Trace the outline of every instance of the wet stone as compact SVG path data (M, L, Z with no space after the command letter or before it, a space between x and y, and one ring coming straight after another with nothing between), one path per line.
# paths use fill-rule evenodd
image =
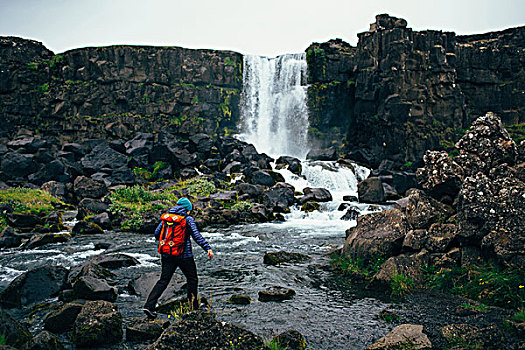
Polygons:
M242 305L246 305L250 304L252 300L250 296L246 295L239 294L235 294L230 297L229 302L233 304Z
M150 320L146 318L142 317L133 318L127 319L126 334L126 340L129 341L137 341L137 342L153 340L157 339L168 326L171 323L167 320L158 318L154 320Z
M79 303L67 303L54 312L52 312L45 317L44 324L44 328L54 333L61 333L72 330L73 324L81 310L83 305Z
M269 252L265 253L263 260L264 264L271 265L279 265L283 263L297 263L306 261L311 259L309 256L300 253L281 251L277 252Z
M259 301L265 302L270 301L276 301L278 302L292 299L296 292L292 289L279 286L275 286L263 291L259 291L258 296L259 294Z

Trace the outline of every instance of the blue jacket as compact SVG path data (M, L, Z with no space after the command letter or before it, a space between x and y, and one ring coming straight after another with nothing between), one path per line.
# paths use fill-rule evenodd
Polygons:
M186 217L186 234L188 234L192 237L194 241L206 251L211 249L211 247L208 243L202 236L198 230L194 220L191 216L188 216L186 209L180 206L175 206L170 209L169 212L170 213ZM183 252L183 258L192 258L193 256L191 240L187 237ZM159 240L161 232L162 226L162 221L158 226L155 231L155 239Z

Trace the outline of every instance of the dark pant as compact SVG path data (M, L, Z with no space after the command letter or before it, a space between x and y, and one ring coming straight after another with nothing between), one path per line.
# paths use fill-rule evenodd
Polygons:
M154 311L158 300L167 287L177 267L180 267L187 280L187 292L188 300L192 300L194 309L198 309L199 303L197 298L198 280L196 266L193 258L183 258L180 256L175 256L163 254L161 256L162 270L160 278L151 291L144 307L150 310Z

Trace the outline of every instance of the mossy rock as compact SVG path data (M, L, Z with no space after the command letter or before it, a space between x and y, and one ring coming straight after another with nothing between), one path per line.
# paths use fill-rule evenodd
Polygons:
M229 303L240 305L246 305L250 304L252 300L250 296L246 295L238 294L234 294L236 295L232 295L229 300Z

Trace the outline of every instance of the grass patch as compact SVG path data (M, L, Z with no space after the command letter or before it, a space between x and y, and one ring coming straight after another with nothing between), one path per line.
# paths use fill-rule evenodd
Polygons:
M44 216L55 209L57 206L64 205L63 202L46 192L41 190L22 188L11 188L13 189L0 190L0 205L5 205L11 207L14 213L22 213L35 214L40 216ZM3 213L0 213L0 231L4 229L7 225L5 217Z
M488 311L488 307L486 305L479 303L481 304L473 304L465 302L465 303L460 304L460 306L466 309L478 312L486 312Z
M272 340L266 340L264 341L265 349L272 350L284 350L288 349L287 347L283 347L280 343L278 339L274 339Z
M404 295L409 294L414 290L414 280L410 277L400 274L395 274L390 281L390 286L392 290L392 294L396 296L400 296Z
M494 264L487 264L465 268L458 267L449 269L444 268L434 273L427 274L430 288L442 292L455 294L475 300L486 305L492 305L506 308L523 309L525 306L525 271L515 268L508 267L504 269Z
M517 124L506 126L505 127L505 128L509 133L511 137L517 145L522 141L525 140L525 123L523 124Z
M153 165L153 169L154 170L150 171L146 169L137 167L133 169L133 171L136 176L141 178L147 181L154 181L159 180L159 172L164 169L168 167L169 164L165 162L158 161Z
M525 309L523 309L519 311L512 316L512 320L519 323L525 323Z
M364 260L359 258L355 259L351 259L346 257L341 256L338 254L332 254L331 259L331 263L332 267L341 272L345 275L356 276L361 276L367 279L371 279L379 270L381 266L385 261L383 258L379 258L373 259L368 262Z
M202 177L195 177L184 181L179 182L178 184L170 189L177 190L186 189L190 195L207 197L214 193L218 192L215 184L206 178Z
M233 210L245 211L251 209L254 205L253 203L245 201L238 201L233 204L231 208Z

